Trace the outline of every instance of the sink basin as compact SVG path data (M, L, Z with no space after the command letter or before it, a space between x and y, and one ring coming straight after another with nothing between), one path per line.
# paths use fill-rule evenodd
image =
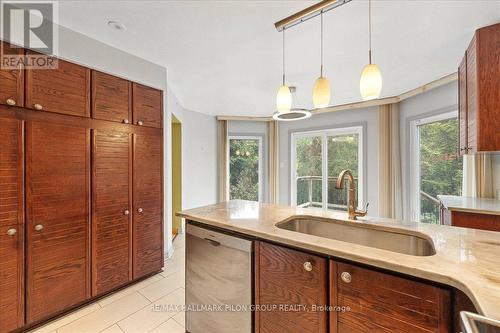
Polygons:
M435 254L435 250L431 241L425 238L402 231L391 231L360 223L352 222L345 222L333 220L326 220L310 218L298 218L286 221L275 225L281 229L312 235L355 244L386 250L399 253L416 256L430 256Z

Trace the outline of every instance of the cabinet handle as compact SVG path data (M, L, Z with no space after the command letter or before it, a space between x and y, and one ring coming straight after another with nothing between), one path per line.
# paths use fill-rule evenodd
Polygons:
M350 273L346 272L342 272L341 275L341 279L346 283L350 283L352 281L352 277Z
M129 215L130 213L130 212L128 209L124 211L124 215Z
M34 104L34 108L37 110L43 110L43 106L40 104Z
M123 119L123 123L125 124L129 124L129 120L127 119Z
M306 271L311 272L313 270L313 266L311 262L307 261L305 262L304 262L303 266Z
M37 231L41 231L44 227L43 225L39 224L37 225L35 225L34 229Z
M9 229L7 231L7 235L10 236L14 236L17 232L18 231L14 228Z
M15 106L16 105L16 101L14 99L10 98L6 100L7 105L11 106Z
M139 213L143 213L143 209L142 208L138 208L137 211Z
M137 125L142 126L143 124L144 123L140 120L138 120L137 123Z

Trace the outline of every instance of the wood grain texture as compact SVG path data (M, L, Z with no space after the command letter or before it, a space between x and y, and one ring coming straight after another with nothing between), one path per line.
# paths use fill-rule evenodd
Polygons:
M163 91L141 85L133 82L133 123L137 125L140 120L143 124L143 126L162 128L163 122Z
M460 155L467 154L468 142L468 133L467 104L467 58L466 53L462 60L458 69L458 82L459 102L458 100L459 110L458 116L459 124L459 151Z
M500 231L500 215L479 214L475 213L464 212L458 211L451 211L451 225L453 226L485 230L494 231Z
M7 104L7 99L12 99L16 102L16 106L20 107L24 107L24 70L22 64L16 69L8 69L2 68L2 63L0 60L0 104ZM9 44L4 42L0 42L1 44L2 55L24 56L24 49L18 48L10 48Z
M417 332L429 332L450 333L452 328L450 291L434 286L392 275L336 261L337 276L332 277L331 288L337 288L336 299L331 300L332 305L349 307L351 311L337 312L337 331L332 332L354 332L358 333L379 332L398 332L402 333ZM348 272L353 280L349 283L344 282L341 278L342 272Z
M478 88L477 84L476 53L476 44L477 40L475 36L467 49L466 57L467 69L466 73L467 91L467 122L468 144L468 152L473 153L477 152L477 115L478 111L477 98Z
M160 270L163 266L163 167L162 144L162 135L134 135L133 152L133 272L134 279ZM142 208L142 212L138 211Z
M92 73L92 118L120 122L124 122L124 120L132 122L132 104L131 82L114 76L93 70Z
M475 82L477 89L475 96L476 100L477 113L476 117L477 121L477 147L478 151L500 151L500 110L499 106L500 94L500 23L482 28L476 31L475 60L475 73L476 75Z
M28 324L40 320L81 302L90 297L90 260L89 256L90 226L90 134L88 129L71 127L28 121L26 133L26 192L27 218L26 227L27 247L27 285L26 316ZM36 225L43 225L43 229L39 231L34 230Z
M129 181L131 176L131 137L129 133L93 130L93 177L92 182L93 186L92 197L92 296L99 295L121 286L131 280L132 276L130 267L132 259L130 255L131 231L131 214L126 215L125 211L132 211L131 203L132 185Z
M1 120L0 125L0 241L0 333L12 331L24 325L24 190L24 161L23 122L15 120ZM14 235L7 235L9 229L17 230Z
M327 263L326 259L305 253L266 243L259 241L259 259L258 276L254 277L258 280L259 289L256 295L256 304L264 306L283 305L291 305L295 306L302 305L308 308L295 311L288 311L278 308L271 311L263 311L258 314L256 332L262 333L266 332L325 332L327 325L327 313L322 311L313 311L312 307L316 305L323 306L327 304ZM309 272L303 268L306 261L312 262L313 270Z
M52 112L68 115L86 117L90 117L90 69L62 60L58 60L58 69L34 69L26 70L26 107L33 109L35 104L39 104L43 106L43 111ZM26 54L33 54L30 50Z

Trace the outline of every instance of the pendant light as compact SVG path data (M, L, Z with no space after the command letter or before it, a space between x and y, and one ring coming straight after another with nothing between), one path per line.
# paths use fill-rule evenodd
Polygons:
M315 108L324 108L329 106L330 100L330 86L329 82L327 78L323 77L323 10L320 14L321 27L321 31L320 54L321 60L320 77L316 81L313 88L313 104Z
M382 88L382 77L381 72L377 64L372 64L372 59L371 55L372 51L371 44L371 0L368 1L369 5L369 63L364 67L361 75L360 84L360 92L363 100L369 100L378 98L380 96Z
M282 85L279 87L277 95L276 102L277 111L273 115L273 119L281 121L288 121L304 119L310 117L311 115L310 111L304 109L294 108L292 110L292 92L290 87L286 85L285 74L285 29L283 29L283 53L282 64L283 68L282 81Z

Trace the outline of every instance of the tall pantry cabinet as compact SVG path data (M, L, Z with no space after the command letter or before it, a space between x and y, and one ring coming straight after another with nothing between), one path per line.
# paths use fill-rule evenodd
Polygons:
M1 68L0 73L0 333L27 329L89 301L161 270L163 266L163 91L148 87L59 59L58 69L42 70ZM16 49L12 52L29 55L30 51Z

